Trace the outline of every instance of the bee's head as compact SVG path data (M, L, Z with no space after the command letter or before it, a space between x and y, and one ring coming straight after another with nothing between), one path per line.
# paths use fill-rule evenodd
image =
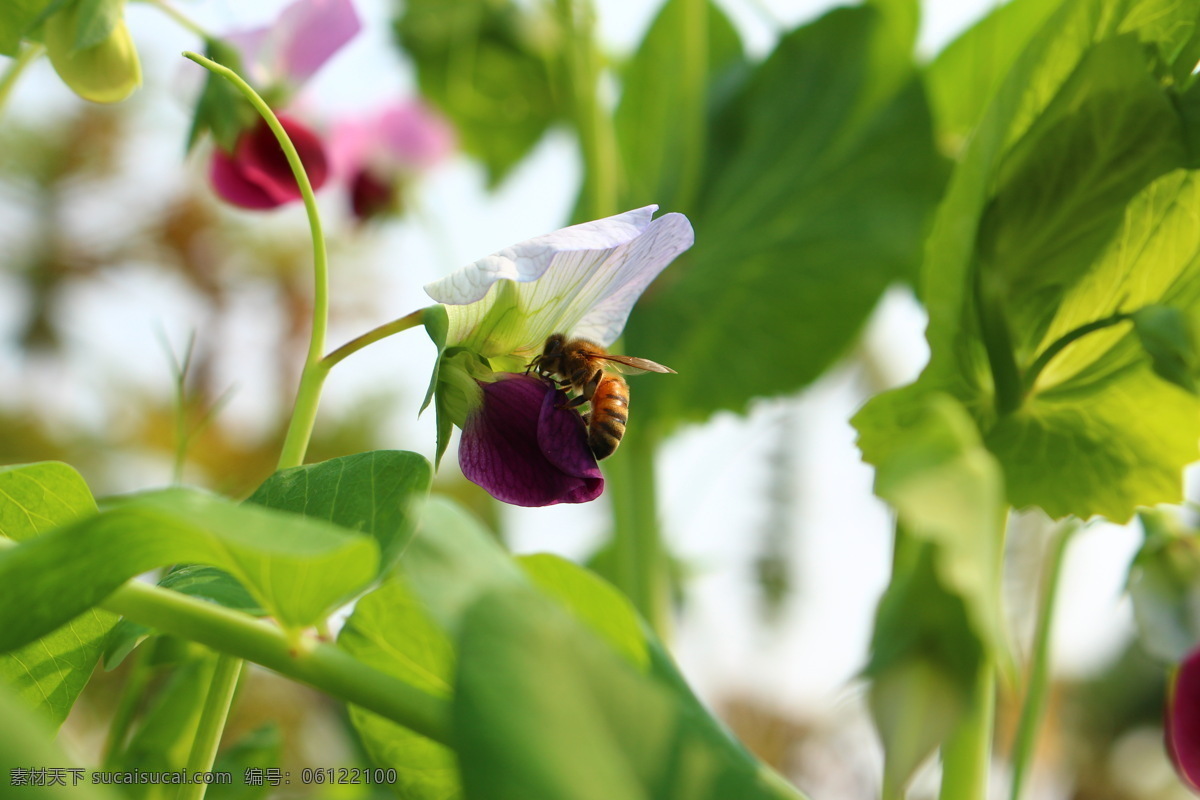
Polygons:
M560 358L563 354L566 338L564 334L556 333L549 336L544 345L541 358L546 359Z

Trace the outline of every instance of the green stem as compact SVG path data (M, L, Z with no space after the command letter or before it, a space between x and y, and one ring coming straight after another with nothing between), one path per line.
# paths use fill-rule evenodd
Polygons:
M659 530L654 460L656 437L652 429L643 428L625 440L607 468L608 484L614 510L614 582L626 595L659 636L665 640L669 630L669 590L666 572L666 561Z
M1085 324L1065 334L1058 339L1039 355L1026 371L1023 383L1024 393L1031 391L1039 375L1052 360L1068 346L1077 340L1091 333L1120 323L1132 319L1132 313L1118 312L1108 317Z
M171 18L182 27L206 40L215 38L210 34L201 26L163 0L144 0L144 1L160 10L165 14Z
M557 0L558 14L569 44L564 48L565 68L584 165L584 194L579 209L584 219L596 219L616 213L618 204L618 166L616 140L610 113L602 105L597 91L601 66L601 54L595 35L595 12L590 0Z
M450 744L450 712L448 702L358 661L334 645L304 639L294 646L281 630L265 621L178 593L136 581L128 581L102 602L102 607L138 623L201 643L218 652L257 663L380 715L440 743Z
M678 65L685 77L679 97L675 98L674 105L684 122L678 157L681 165L680 182L676 196L671 199L676 209L683 210L690 209L699 190L707 144L706 102L708 89L708 30L709 8L705 0L686 0L682 8L679 33L683 43L682 63Z
M320 363L327 370L350 355L373 343L399 332L424 324L424 315L428 309L420 309L407 315L383 324L354 339L325 356Z
M212 771L221 739L243 664L241 659L222 654L218 658L187 763L188 774ZM208 786L203 783L181 784L177 796L178 800L203 800Z
M1048 692L1051 655L1050 640L1058 587L1067 546L1078 527L1078 523L1072 522L1063 526L1056 532L1044 573L1028 683L1012 751L1013 774L1011 788L1011 800L1019 800L1028 770L1032 762L1041 723L1044 716Z
M980 668L968 711L942 749L943 776L939 800L986 800L991 756L995 705L995 667L986 661Z
M297 151L273 112L262 98L243 79L230 69L194 52L185 52L184 56L231 82L253 106L272 130L285 154L304 201L312 238L314 275L313 314L310 342L293 412L278 465L279 469L302 465L315 420L321 390L327 370L320 363L324 352L329 308L327 250L313 190Z
M0 112L2 112L7 100L18 80L28 66L44 53L45 47L40 44L33 44L25 47L21 50L16 58L5 71L0 80Z

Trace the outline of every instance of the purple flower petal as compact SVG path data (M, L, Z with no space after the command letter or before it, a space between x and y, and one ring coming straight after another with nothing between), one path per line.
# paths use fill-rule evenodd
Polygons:
M376 122L382 144L399 166L409 171L419 171L428 169L447 157L455 146L455 131L444 118L418 100L395 104L384 109Z
M523 506L542 506L555 504L588 502L599 496L603 489L603 478L587 445L586 430L578 412L562 407L566 396L540 379L522 375L513 375L482 386L484 395L483 405L469 417L464 427L459 452L459 462L465 476L501 501Z
M261 121L240 135L232 154L219 150L214 151L210 175L217 194L230 203L248 209L270 209L301 198L300 192L282 148L265 122ZM289 117L279 115L280 122L295 146L314 190L319 189L328 178L328 163L321 141L311 130Z
M1165 735L1168 752L1179 774L1186 784L1194 790L1200 790L1200 649L1196 649L1177 669L1170 684L1165 724Z
M283 76L296 85L308 80L320 67L361 30L361 23L351 0L299 0L283 10L273 29L275 58Z
M350 196L352 210L357 220L362 221L374 218L386 212L393 207L395 200L392 184L375 176L369 169L363 169L350 181Z

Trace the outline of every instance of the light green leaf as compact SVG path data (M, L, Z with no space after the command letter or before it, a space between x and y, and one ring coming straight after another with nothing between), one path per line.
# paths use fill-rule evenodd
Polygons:
M1011 0L996 7L944 49L928 67L926 78L940 141L952 152L957 152L976 124L1017 57L1048 18L1063 4L1063 0Z
M684 703L667 686L640 672L534 591L519 588L499 587L481 595L464 616L453 715L465 793L467 798L535 797L544 800L595 800L684 797L709 800L801 797L729 740L717 722Z
M647 633L631 602L614 587L593 573L557 556L546 554L518 557L517 562L534 584L551 596L634 665L645 668L650 665L650 655L647 649Z
M338 637L338 645L360 661L440 697L450 697L456 659L449 638L432 620L421 604L401 581L392 579L361 599ZM444 800L461 796L455 756L453 751L392 722L355 706L350 706L350 717L374 763L381 767L397 769L398 778L393 788L399 796L408 800Z
M390 569L413 536L416 514L428 493L432 480L432 468L424 457L408 451L370 451L280 471L271 476L246 502L331 522L341 527L371 535L379 543L382 570Z
M693 206L703 166L712 95L725 85L727 73L744 67L742 44L736 29L717 5L707 0L669 0L661 9L622 76L622 97L613 119L624 171L621 208L636 208L655 203L668 210L683 211Z
M792 392L819 376L848 346L887 285L914 275L929 215L942 190L944 167L934 149L928 110L909 57L876 8L863 7L838 10L785 36L723 112L713 133L704 185L711 188L691 216L698 234L696 245L655 283L626 328L626 352L660 361L680 372L669 381L647 379L637 384L636 396L660 418L703 417L718 409L743 410L751 398ZM712 365L721 365L720 381L713 378Z
M1200 393L1197 384L1197 377L1200 373L1200 351L1194 324L1181 309L1164 306L1150 305L1138 310L1132 316L1136 333L1151 362L1152 369L1157 376L1193 394Z
M1189 160L1178 106L1155 55L1183 47L1191 37L1200 2L1072 0L1055 12L1022 52L979 123L940 210L929 241L924 276L931 360L914 392L948 391L973 415L986 444L1003 466L1010 504L1041 507L1053 516L1101 514L1125 522L1139 505L1179 499L1182 466L1196 458L1200 420L1194 400L1161 381L1150 379L1144 356L1128 325L1114 325L1056 345L1075 330L1156 303L1188 309L1197 303L1197 195L1189 174L1170 170ZM888 412L870 403L860 419L879 412Z
M14 687L25 702L42 712L57 725L64 721L78 695L88 681L116 620L114 615L94 609L85 612L18 650L0 656L0 679ZM64 463L46 462L32 465L0 468L0 535L19 541L27 540L55 527L95 514L96 506L89 489L79 474Z
M487 169L489 186L494 188L535 145L561 113L550 70L556 31L552 22L527 6L502 0L409 0L394 23L398 41L415 64L421 93L443 111L454 122L464 151L481 159Z
M47 533L0 554L0 615L11 622L0 631L0 650L10 650L40 636L99 602L127 579L155 567L178 562L204 563L227 570L285 627L301 628L315 623L377 575L378 549L372 540L328 523L248 505L239 505L200 492L174 489L134 496L115 503L99 515Z

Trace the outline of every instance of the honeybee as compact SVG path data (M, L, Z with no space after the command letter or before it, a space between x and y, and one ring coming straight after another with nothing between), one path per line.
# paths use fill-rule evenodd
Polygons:
M590 401L592 410L584 418L588 433L588 445L598 461L613 454L624 435L628 420L629 390L627 382L615 372L634 374L645 372L674 373L672 369L646 359L608 353L597 343L584 339L568 340L564 334L553 334L546 339L542 353L531 362L529 369L561 386L573 389L580 393L567 403L567 407L578 407Z

